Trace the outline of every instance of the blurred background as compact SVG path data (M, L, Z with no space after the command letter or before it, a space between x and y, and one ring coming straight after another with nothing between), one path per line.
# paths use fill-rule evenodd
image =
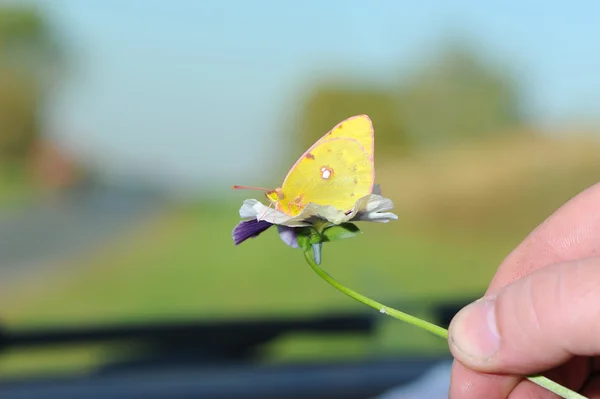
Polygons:
M197 367L213 373L221 364L238 365L251 360L251 367L314 364L363 364L374 359L421 359L448 355L445 341L374 313L328 286L309 269L300 252L283 245L273 229L235 248L230 236L244 198L263 198L261 192L231 191L232 184L279 187L289 168L306 148L342 119L362 112L371 116L375 127L376 181L393 201L400 220L384 225L363 223L361 237L324 246L324 267L340 281L372 298L443 324L453 308L482 294L500 262L528 233L568 199L600 179L600 92L599 3L586 1L571 5L538 1L525 3L348 1L316 2L154 1L0 0L0 381L86 377L120 367L129 370L148 364ZM388 389L383 384L361 394L370 398ZM292 372L287 390L302 377ZM249 339L252 327L260 338ZM386 384L395 385L393 372Z

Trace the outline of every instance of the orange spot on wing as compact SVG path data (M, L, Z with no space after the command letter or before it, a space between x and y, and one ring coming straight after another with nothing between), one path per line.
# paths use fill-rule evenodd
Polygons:
M315 156L313 154L309 153L307 154L306 154L305 158L313 160L315 159Z
M294 215L296 215L301 212L305 205L302 201L304 195L300 195L293 200L288 203L288 208L290 212Z

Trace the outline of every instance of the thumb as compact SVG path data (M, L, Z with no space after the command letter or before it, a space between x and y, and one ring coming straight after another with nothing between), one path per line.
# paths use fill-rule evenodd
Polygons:
M590 356L600 354L600 281L600 258L596 257L556 264L542 268L467 306L454 317L449 328L449 343L453 356L466 367L482 372L517 374L527 374L541 372L562 364L575 355Z

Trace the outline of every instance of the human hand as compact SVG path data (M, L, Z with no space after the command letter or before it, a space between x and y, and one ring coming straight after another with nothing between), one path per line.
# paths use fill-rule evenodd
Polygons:
M596 184L568 202L531 233L501 264L483 299L467 306L456 315L449 328L449 345L455 359L451 376L450 397L454 399L484 398L488 399L553 398L557 396L522 377L541 373L556 382L591 398L600 398L600 320L600 184Z

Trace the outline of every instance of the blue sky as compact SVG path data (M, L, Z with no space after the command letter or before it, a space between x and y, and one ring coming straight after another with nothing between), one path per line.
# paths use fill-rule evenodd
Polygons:
M55 137L78 154L92 160L110 174L141 173L175 187L197 190L212 188L229 189L231 184L254 184L277 185L286 171L271 170L282 158L291 161L285 150L292 130L284 127L293 124L309 83L316 78L341 74L379 81L401 77L435 49L449 34L460 33L485 52L485 56L508 64L523 81L529 114L538 125L557 125L581 118L593 121L600 113L600 23L600 3L595 1L563 2L533 1L525 2L433 1L425 2L393 1L245 1L57 0L28 0L46 7L70 44L73 56L72 76L54 101L49 116Z

